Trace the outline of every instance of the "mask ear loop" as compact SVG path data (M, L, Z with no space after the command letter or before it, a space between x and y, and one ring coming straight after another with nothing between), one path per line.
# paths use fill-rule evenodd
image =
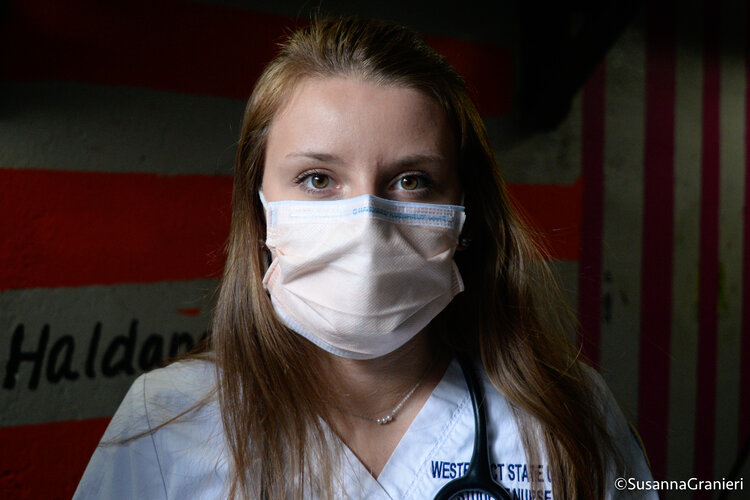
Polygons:
M467 249L471 244L473 240L471 236L467 230L466 232L466 224L464 224L464 231L459 237L459 243L456 251L462 251ZM460 204L465 210L465 194L463 191Z
M263 253L264 265L264 270L263 268L264 273L267 272L273 260L271 253L268 249L265 243L261 242L261 252Z
M263 272L267 271L271 264L273 259L270 251L267 247L265 241L261 241L261 250L263 254L265 267ZM266 215L267 202L263 194L262 189L258 189L258 196L262 205L263 209L263 217L267 225Z

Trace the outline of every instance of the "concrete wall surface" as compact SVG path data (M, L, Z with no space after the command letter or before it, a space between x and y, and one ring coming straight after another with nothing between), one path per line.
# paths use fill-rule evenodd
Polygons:
M308 2L214 1L114 2L15 0L0 5L0 227L0 498L69 498L108 421L135 376L192 347L206 334L229 227L233 159L244 103L259 73L275 52L278 40L318 9ZM413 26L463 74L488 128L513 199L548 240L552 261L572 306L579 311L583 352L599 368L629 419L639 427L657 479L725 478L750 432L750 228L748 221L748 22L750 11L740 2L647 2L573 99L570 113L554 131L521 137L513 133L518 104L521 19L518 2L463 2L446 7L434 2L356 2L323 1L319 12L387 18ZM689 498L692 494L669 493L670 498ZM739 472L750 480L750 465Z

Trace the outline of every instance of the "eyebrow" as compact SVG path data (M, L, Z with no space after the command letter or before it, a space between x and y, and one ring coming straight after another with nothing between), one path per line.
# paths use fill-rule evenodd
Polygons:
M399 159L393 163L394 167L402 168L425 163L446 163L448 162L447 158L442 155L436 154L416 154L412 155L408 155Z
M448 161L447 158L439 154L415 154L405 156L401 158L389 165L393 167L401 168L424 163L444 163ZM314 160L323 163L328 163L339 164L344 163L342 159L335 155L326 153L311 151L304 151L300 152L287 153L286 158L305 158Z
M334 163L338 164L343 163L343 160L337 156L330 154L312 151L305 151L301 152L296 152L290 153L285 156L287 158L303 158L312 159L319 162L324 163Z

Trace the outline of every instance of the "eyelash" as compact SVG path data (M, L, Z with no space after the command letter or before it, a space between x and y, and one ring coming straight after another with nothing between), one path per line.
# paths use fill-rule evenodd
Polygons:
M407 172L398 176L394 183L396 190L406 192L418 197L425 196L431 192L434 184L430 176L421 172ZM406 178L414 178L422 185L412 190L398 188L399 183Z
M407 172L399 175L392 184L397 186L402 179L410 177L415 177L423 185L413 190L401 189L395 188L394 190L412 193L416 196L421 197L426 195L432 191L434 184L430 176L422 172ZM309 170L302 173L292 181L308 193L317 194L324 192L327 188L316 189L306 185L306 181L315 175L327 177L331 183L333 180L329 174L319 170Z
M310 170L302 173L293 180L294 183L298 185L304 190L309 193L314 194L318 194L326 190L324 189L318 189L312 188L303 183L315 175L328 177L330 183L332 180L330 175L318 170Z

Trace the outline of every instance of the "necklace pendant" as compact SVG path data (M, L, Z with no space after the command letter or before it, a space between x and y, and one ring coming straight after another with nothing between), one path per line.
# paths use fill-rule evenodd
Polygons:
M388 416L380 418L377 419L376 422L381 425L384 425L392 421L392 415L388 415Z

